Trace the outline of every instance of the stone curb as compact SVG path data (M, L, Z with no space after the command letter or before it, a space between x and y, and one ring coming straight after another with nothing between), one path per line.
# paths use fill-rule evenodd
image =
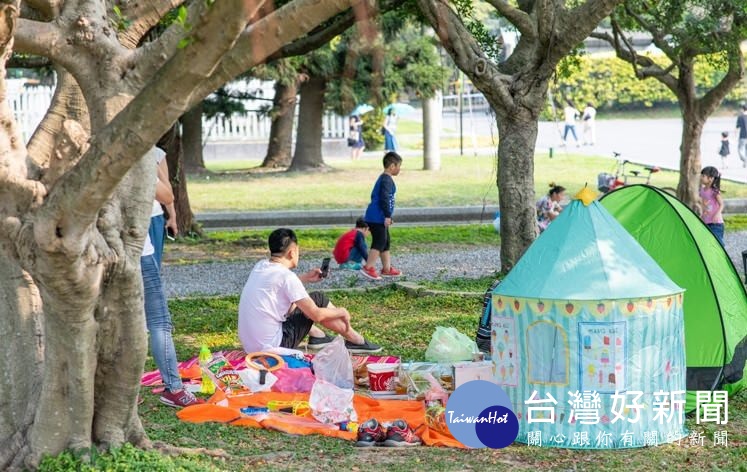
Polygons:
M341 209L335 210L264 211L252 212L221 212L201 213L196 215L197 221L202 224L204 229L276 228L284 226L296 228L307 226L340 226L344 227L352 226L363 213L361 209ZM489 206L433 207L429 208L405 208L397 209L395 217L396 223L410 225L444 223L476 223L491 224L499 207L491 205ZM726 199L724 213L730 215L747 213L747 199Z

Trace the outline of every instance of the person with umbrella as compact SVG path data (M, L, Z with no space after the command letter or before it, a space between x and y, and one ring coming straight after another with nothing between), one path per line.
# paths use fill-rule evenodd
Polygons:
M384 146L385 152L391 151L396 152L398 149L395 133L397 124L397 114L394 106L390 106L387 111L385 109L386 114L382 130L385 139Z
M354 161L359 159L365 147L365 142L363 141L362 130L362 121L359 115L354 114L350 116L349 125L349 133L347 143L351 150L351 160Z

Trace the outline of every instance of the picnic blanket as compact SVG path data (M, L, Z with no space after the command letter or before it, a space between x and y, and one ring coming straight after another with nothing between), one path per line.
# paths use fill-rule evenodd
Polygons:
M338 426L319 423L313 418L296 416L288 414L270 412L266 417L243 416L239 410L244 407L265 407L270 400L291 401L309 401L309 394L267 392L227 396L223 391L219 391L204 404L187 407L177 412L177 417L182 421L195 423L210 422L219 422L239 426L271 429L291 434L305 435L316 434L352 441L356 440L356 433L340 430ZM451 436L431 429L425 424L425 407L423 401L395 400L377 400L356 394L354 398L354 407L361 423L373 418L382 423L391 422L397 419L404 419L427 446L440 446L460 448L466 447Z
M199 364L198 357L196 356L189 360L178 363L179 374L182 379L193 380L201 379L201 370ZM363 365L373 363L396 363L400 362L399 357L393 356L353 355L352 358L353 369L355 370ZM246 354L243 350L231 350L233 351L216 352L215 354L222 354L231 364L237 371L246 368L244 361ZM141 378L141 386L155 386L162 385L162 379L158 369L144 373ZM305 359L309 361L313 360L314 354L305 354Z

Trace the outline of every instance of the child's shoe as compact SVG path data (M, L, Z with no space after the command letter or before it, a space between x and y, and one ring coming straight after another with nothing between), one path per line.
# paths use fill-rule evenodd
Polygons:
M380 423L375 419L370 419L359 426L357 440L354 446L361 447L370 447L382 445L386 438L386 434Z
M362 264L353 261L349 261L344 263L343 263L338 266L342 269L351 270L359 270L363 268Z
M366 277L372 280L381 280L381 276L379 275L374 267L370 267L364 266L360 269L360 273Z
M387 429L386 438L383 445L389 447L406 447L419 446L422 444L420 439L403 419L398 419L393 422L391 426Z
M386 271L382 269L381 274L382 276L389 277L397 277L402 275L402 272L392 266L391 266L388 271Z

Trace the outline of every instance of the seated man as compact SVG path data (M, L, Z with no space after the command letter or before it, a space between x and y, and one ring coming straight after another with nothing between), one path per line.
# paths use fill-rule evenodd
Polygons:
M271 232L268 240L271 257L267 260L259 261L254 267L242 292L239 305L238 334L244 349L247 353L268 350L279 347L295 349L306 336L310 334L309 345L321 346L332 340L312 324L319 323L324 327L342 335L346 340L346 346L352 353L373 353L381 351L381 347L367 341L350 326L350 313L345 309L334 306L322 292L307 293L302 282L317 282L321 280L321 271L318 267L300 276L291 271L298 265L300 251L295 233L291 229L281 228Z

